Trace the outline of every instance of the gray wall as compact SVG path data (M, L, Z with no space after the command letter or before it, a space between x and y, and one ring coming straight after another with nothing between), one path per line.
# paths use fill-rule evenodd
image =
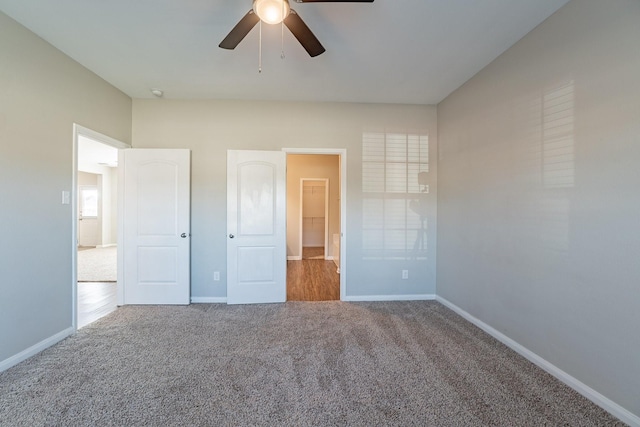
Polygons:
M439 155L438 294L630 411L640 416L640 256L640 3L636 0L573 0L438 105Z
M0 251L0 363L42 341L72 327L72 206L61 204L61 191L72 192L73 122L126 142L130 141L131 123L131 99L5 15L0 13L0 233L2 237Z
M347 148L347 223L342 225L347 234L347 266L346 271L347 295L355 297L370 296L422 295L435 293L435 205L436 167L431 163L429 173L431 192L424 197L428 217L428 244L422 260L412 253L419 221L407 206L419 196L408 191L416 191L417 165L409 166L410 190L402 190L400 183L389 177L395 186L387 192L379 184L386 179L379 173L384 162L385 150L373 155L387 134L389 145L387 161L396 160L401 139L411 135L428 135L431 160L436 158L436 111L434 106L276 102L145 100L135 99L133 103L133 146L137 148L188 148L192 150L192 296L198 298L224 298L226 294L226 149L280 150L284 147L305 148ZM365 135L370 144L367 170L363 181L363 139ZM407 164L405 156L389 170L399 171ZM401 280L401 269L409 269L409 279ZM213 271L221 271L221 281L213 282ZM378 246L382 238L387 238L385 247ZM425 151L419 161L428 162ZM381 210L386 202L386 211Z

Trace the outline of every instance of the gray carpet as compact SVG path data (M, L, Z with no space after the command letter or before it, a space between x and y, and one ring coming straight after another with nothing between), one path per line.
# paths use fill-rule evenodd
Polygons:
M436 302L399 302L355 303L329 302L238 306L214 305L124 307L79 331L76 335L0 374L0 426L340 426L344 425L365 426L604 426L623 425L607 413Z
M117 247L113 246L111 247L87 249L78 251L78 256L77 260L78 268L78 276L77 280L80 282L113 282L117 281Z

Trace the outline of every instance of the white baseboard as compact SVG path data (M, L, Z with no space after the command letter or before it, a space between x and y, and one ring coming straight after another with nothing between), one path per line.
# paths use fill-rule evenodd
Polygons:
M370 301L400 301L423 300L436 300L436 294L409 294L407 295L372 295L350 296L345 296L342 300L347 302Z
M71 335L75 332L75 328L70 327L50 337L45 339L15 355L8 358L0 362L0 372L4 371L12 367L47 348L57 343Z
M616 417L633 427L640 427L640 417L632 413L580 381L549 362L507 336L495 329L449 301L437 295L436 300L478 327L524 357L575 390L579 393Z
M329 261L333 261L334 259L334 257L332 256L327 256L326 255L325 260Z
M287 260L290 261L295 261L302 260L302 257L300 256L287 256Z
M197 304L200 303L219 303L226 304L227 302L227 298L225 297L191 297L191 303Z
M110 243L112 244L98 245L97 244L96 248L102 248L115 247L118 245L115 243Z
M342 301L352 302L363 301L399 301L422 300L433 300L437 297L433 294L411 294L409 295L375 295L353 296L348 296L342 299ZM227 304L227 297L191 297L191 303L197 304L200 303L220 303Z

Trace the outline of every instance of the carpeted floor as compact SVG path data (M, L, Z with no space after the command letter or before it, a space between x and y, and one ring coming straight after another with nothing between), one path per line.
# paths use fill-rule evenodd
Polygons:
M86 249L78 251L77 259L78 269L78 282L113 282L117 281L117 247L113 246L111 247Z
M243 306L212 305L170 306L126 306L81 330L76 335L0 374L0 426L340 426L344 425L365 426L603 426L624 425L592 403L436 302L291 303Z

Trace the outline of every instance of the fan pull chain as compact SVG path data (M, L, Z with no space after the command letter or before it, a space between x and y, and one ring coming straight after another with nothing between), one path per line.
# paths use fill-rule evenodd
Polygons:
M282 45L281 52L281 59L285 59L284 48L284 21L285 15L284 17L285 11L285 3L283 0L282 5L282 15L283 19L281 22L281 47Z
M285 59L284 46L284 23L282 23L281 28L282 26L281 37L281 47L282 45L281 52L281 59Z
M262 21L260 21L259 24L259 68L258 70L260 74L262 70Z

